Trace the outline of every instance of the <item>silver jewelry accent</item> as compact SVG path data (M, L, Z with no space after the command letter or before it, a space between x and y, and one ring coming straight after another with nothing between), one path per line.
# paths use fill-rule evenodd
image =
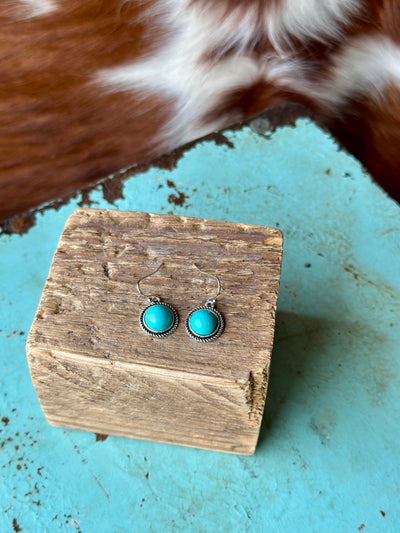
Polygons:
M188 314L185 321L185 326L187 334L193 339L200 342L211 342L221 335L224 329L224 320L222 315L215 307L219 295L221 291L221 284L219 278L212 274L202 271L195 263L194 265L197 269L204 274L213 277L217 282L217 293L213 297L208 299L204 305L193 308ZM203 335L193 330L190 324L190 320L196 312L203 310L214 315L217 321L214 330L211 332Z
M137 289L140 295L148 299L149 304L142 310L139 319L140 326L145 333L154 337L166 337L175 331L178 325L179 319L177 311L169 304L162 301L160 297L156 295L147 295L140 289L140 283L145 279L157 273L163 265L165 263L161 263L155 271L141 278L137 282ZM171 312L172 318L171 324L166 328L161 330L153 329L146 323L145 318L146 312L154 306L162 306L166 308Z

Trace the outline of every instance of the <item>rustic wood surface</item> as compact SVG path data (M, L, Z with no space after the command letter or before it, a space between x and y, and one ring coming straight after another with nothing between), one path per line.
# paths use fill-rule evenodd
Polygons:
M97 432L246 454L254 453L266 396L280 273L282 238L279 230L262 226L214 221L177 216L89 209L78 209L68 220L60 240L27 342L27 353L33 382L46 417L51 424ZM147 302L136 290L136 281L164 262L158 273L142 282L142 291L156 294L176 308L181 319L177 330L166 338L151 338L140 329L139 314ZM185 333L184 320L190 309L203 304L216 291L216 281L196 270L194 265L221 278L222 290L216 307L225 318L225 330L219 338L210 343L194 342Z

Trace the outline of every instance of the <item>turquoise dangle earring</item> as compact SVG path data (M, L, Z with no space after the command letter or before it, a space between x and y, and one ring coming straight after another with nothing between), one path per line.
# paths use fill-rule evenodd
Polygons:
M139 319L140 325L144 332L151 336L158 337L164 337L174 332L178 325L178 315L175 309L170 305L162 301L160 297L155 295L147 295L143 293L140 287L140 283L145 279L157 273L163 265L162 262L155 271L138 280L137 285L137 289L140 295L148 299L149 304L142 311Z
M216 339L223 332L224 326L224 321L223 317L219 311L215 309L216 302L221 290L221 284L219 278L216 276L203 271L195 264L194 266L201 272L215 279L218 285L217 292L214 296L206 301L205 305L193 308L188 314L186 318L185 325L187 334L194 340L202 342L210 342Z

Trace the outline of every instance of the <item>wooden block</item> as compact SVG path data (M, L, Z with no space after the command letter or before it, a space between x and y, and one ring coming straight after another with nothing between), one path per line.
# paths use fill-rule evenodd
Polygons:
M282 237L279 230L262 226L222 222L178 216L90 209L79 209L70 216L62 233L27 341L27 353L32 379L44 413L50 424L100 433L157 441L242 454L253 454L256 446L265 401L273 341L275 313L279 284L282 247ZM148 302L136 291L136 280L153 271L162 261L163 266L158 273L142 282L141 289L158 295L178 310L180 322L176 331L164 339L147 336L140 328L139 315ZM225 318L225 331L215 341L207 343L196 342L188 337L184 324L186 315L192 308L202 304L216 291L216 281L196 270L195 263L203 270L221 278L222 290L216 307Z

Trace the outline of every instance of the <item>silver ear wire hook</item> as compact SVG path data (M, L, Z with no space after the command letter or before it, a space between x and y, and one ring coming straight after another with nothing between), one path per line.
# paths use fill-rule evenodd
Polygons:
M155 295L145 294L140 287L140 283L147 278L157 273L163 265L165 263L161 263L156 270L139 279L137 282L137 289L140 295L148 299L149 303L141 312L139 319L140 325L143 331L147 334L154 337L164 337L174 332L177 328L179 319L178 314L174 308L169 303L163 302L159 296Z
M164 264L163 262L162 262L155 271L152 272L141 278L137 281L137 289L139 293L142 297L146 298L151 302L156 302L161 301L159 297L154 295L150 295L144 294L142 290L140 288L140 284L143 280L152 276L158 272Z
M218 297L221 292L221 285L220 281L218 277L214 275L204 271L199 268L197 264L194 263L194 266L202 273L206 275L211 277L216 280L218 286L217 287L217 293L212 297L208 299L205 305L208 307L214 307L216 303Z

